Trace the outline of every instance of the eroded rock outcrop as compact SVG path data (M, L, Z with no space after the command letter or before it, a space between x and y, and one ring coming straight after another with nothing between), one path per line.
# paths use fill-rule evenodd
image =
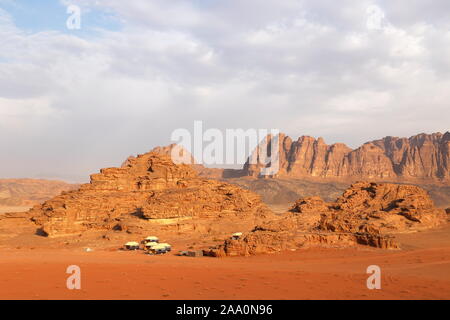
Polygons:
M369 230L377 230L381 233L387 233L409 231L413 231L435 227L445 222L445 214L444 210L435 208L434 204L429 195L428 192L416 186L394 184L372 183L361 182L353 185L334 203L330 207L330 214L324 216L320 224L320 229L325 230L349 232L357 232Z
M174 164L169 156L154 151L146 154L128 158L120 168L112 168L102 169L99 174L92 174L90 184L83 185L77 190L64 193L32 209L30 213L34 222L39 226L44 234L51 236L73 235L89 230L122 230L133 232L154 226L151 222L162 220L163 225L174 224L177 231L190 226L180 226L177 221L185 219L213 219L214 223L231 220L242 221L246 219L251 223L272 214L254 193L226 183L199 178L190 165Z
M326 202L319 197L316 196L312 197L308 197L297 200L290 210L291 212L302 213L319 213L328 211L328 206Z
M289 177L293 178L306 177L364 179L389 180L416 180L433 182L450 180L450 132L445 133L421 134L408 138L387 137L382 139L369 142L354 150L341 143L327 145L322 138L317 139L306 136L301 137L296 141L281 133L278 140L280 153L280 170L274 177ZM259 177L263 166L261 163L258 148L244 166L244 175ZM268 148L270 149L274 137L268 136Z
M266 222L256 227L242 239L236 240L229 239L222 245L211 250L210 255L217 256L225 256L248 255L262 253L268 253L314 245L347 247L348 246L365 245L385 249L396 249L399 245L395 242L394 235L401 232L411 232L436 227L446 222L447 218L445 210L435 208L433 203L426 191L418 187L409 185L357 182L348 189L334 203L327 203L318 197L311 197L298 200L287 214L278 219Z

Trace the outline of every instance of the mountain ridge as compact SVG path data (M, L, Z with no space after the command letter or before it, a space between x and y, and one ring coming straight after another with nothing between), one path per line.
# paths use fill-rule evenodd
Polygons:
M450 132L427 134L423 133L406 138L388 136L380 139L367 142L354 150L342 143L327 145L323 138L316 138L308 136L301 136L296 141L284 134L280 134L279 138L280 152L280 171L275 175L269 177L290 177L294 178L313 177L317 178L358 179L427 180L435 182L444 181L450 181ZM258 147L248 159L243 168L243 176L260 177L260 169L267 167L250 160L260 160ZM267 147L270 148L273 141L273 136L267 136Z

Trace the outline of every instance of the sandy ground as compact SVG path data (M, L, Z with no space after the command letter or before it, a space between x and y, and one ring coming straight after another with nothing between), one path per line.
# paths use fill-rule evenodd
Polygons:
M126 252L115 249L96 249L92 252L86 252L81 248L62 249L28 248L0 248L0 299L189 299L403 299L450 299L450 226L441 229L399 236L404 250L388 251L364 248L348 249L331 249L315 248L264 256L231 258L189 258L172 255L160 256L148 256L140 252ZM368 290L366 284L368 276L365 271L369 265L381 266L382 275L381 290ZM81 290L68 290L66 286L67 277L66 270L69 265L78 265L81 269Z

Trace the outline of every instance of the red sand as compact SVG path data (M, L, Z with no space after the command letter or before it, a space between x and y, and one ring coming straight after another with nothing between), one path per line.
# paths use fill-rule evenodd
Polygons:
M163 256L148 256L139 252L105 251L84 252L80 249L62 250L38 249L0 249L1 260L0 271L0 299L7 299L450 299L450 229L400 236L404 251L386 251L375 249L308 249L278 254L243 258L192 258L169 255ZM70 264L82 267L82 290L67 290L66 285L66 269ZM382 290L368 290L366 286L366 268L370 265L380 265L382 272Z

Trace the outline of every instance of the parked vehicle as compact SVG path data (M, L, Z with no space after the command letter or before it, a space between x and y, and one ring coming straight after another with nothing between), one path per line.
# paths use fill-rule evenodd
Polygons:
M150 247L148 254L157 255L163 254L167 253L167 249L166 246L163 246L158 244L158 245Z
M158 237L154 236L150 236L146 238L143 241L144 244L151 243L158 243L159 241Z
M165 247L167 252L170 252L172 248L170 244L166 243L160 243L159 245L163 246Z
M139 250L140 248L140 246L138 242L127 242L124 246L126 250Z
M238 240L242 237L243 233L239 232L235 233L234 233L231 238L234 240Z

